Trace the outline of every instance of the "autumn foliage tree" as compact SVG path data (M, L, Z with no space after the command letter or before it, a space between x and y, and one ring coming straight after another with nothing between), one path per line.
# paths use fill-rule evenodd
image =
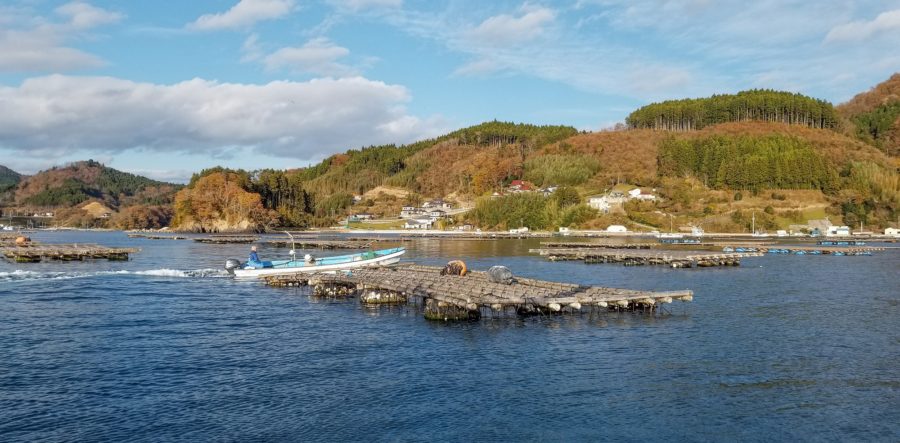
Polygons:
M246 191L241 185L243 178L234 172L215 172L199 178L188 187L179 191L175 198L175 213L173 226L180 229L208 232L263 230L275 223L277 216L264 208L259 194Z

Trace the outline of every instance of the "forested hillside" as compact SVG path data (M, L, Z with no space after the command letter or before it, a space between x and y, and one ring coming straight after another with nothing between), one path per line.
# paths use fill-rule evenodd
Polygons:
M14 187L11 198L3 204L29 211L55 213L55 223L62 225L90 227L105 226L124 228L147 228L167 226L172 214L171 207L173 196L181 186L160 182L107 167L92 159L46 170L24 179ZM93 202L102 205L111 215L96 214L80 209Z
M494 121L458 130L438 138L401 146L391 145L374 146L331 156L319 164L302 169L249 171L214 168L202 171L193 177L187 189L195 189L202 178L223 172L243 191L259 195L267 217L275 216L279 225L300 227L329 225L346 215L354 196L385 184L407 188L418 195L437 197L456 192L478 195L489 190L500 190L504 182L519 177L526 157L543 145L564 139L578 133L574 128L563 126L538 126ZM209 224L202 226L181 221L199 219L193 216L193 199L183 198L175 208L177 222L183 225L205 230L219 229ZM448 155L466 164L464 170L454 172ZM252 215L248 209L242 217L232 217L236 220L270 220ZM195 197L206 191L191 191ZM264 228L262 222L253 229Z
M900 74L894 74L891 78L875 87L871 90L857 95L847 103L838 106L838 110L849 122L850 132L861 139L874 145L888 154L894 156L900 155Z
M38 173L22 181L16 189L16 205L48 208L73 206L91 199L96 199L113 208L141 204L157 205L170 203L177 186L152 180L147 178L109 168L93 160L88 160L61 167L56 167Z
M659 155L659 174L663 176L694 176L713 189L817 189L827 192L834 191L838 184L837 171L828 164L823 155L802 139L780 135L770 135L762 137L741 136L737 137L713 136L688 140L671 138L661 143Z
M22 175L0 164L0 191L4 190L19 183L21 181Z
M634 129L646 128L659 130L680 131L698 130L711 125L730 122L754 121L775 122L793 124L815 128L834 128L838 123L837 115L832 105L828 102L793 93L769 90L750 90L735 94L715 95L708 98L673 100L647 105L631 113L626 120L628 127Z

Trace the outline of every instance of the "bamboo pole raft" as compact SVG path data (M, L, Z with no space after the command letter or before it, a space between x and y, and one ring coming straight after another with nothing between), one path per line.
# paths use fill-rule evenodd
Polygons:
M763 256L761 252L745 252L737 253L650 249L651 250L622 250L591 248L540 248L528 250L532 253L536 253L548 257L550 261L580 260L586 263L622 263L627 266L648 265L666 265L675 268L709 267L722 266L739 266L742 258L748 257Z
M661 305L675 301L692 301L694 292L688 290L656 292L552 282L518 277L512 284L494 283L487 273L474 271L462 276L440 275L441 267L411 265L386 268L365 268L337 274L297 274L268 276L264 279L268 286L283 287L312 286L314 296L343 297L358 296L361 302L368 304L399 304L422 300L425 318L433 320L465 320L478 319L484 315L501 316L511 313L518 315L542 315L583 312L596 309L609 310L642 310L651 312Z
M0 253L8 260L19 263L35 263L46 259L64 261L81 261L91 259L102 259L127 261L130 254L137 253L141 249L133 248L114 248L90 244L30 244L26 246L13 246L0 248Z
M541 242L541 245L548 248L594 248L617 249L649 249L660 246L658 243L652 243L646 242L642 243L638 243L604 242L601 241L597 242Z
M791 254L804 255L808 254L813 255L870 255L874 252L883 251L887 248L882 247L866 246L803 246L785 245L769 244L759 245L734 244L723 247L723 250L731 252L751 252Z
M132 233L127 235L130 238L140 238L152 240L184 240L188 238L184 236L174 235L160 235L146 234Z
M274 247L295 247L301 249L366 249L370 248L372 244L370 242L352 241L328 240L304 239L296 239L293 241L285 239L279 240L271 240L266 243Z
M420 239L464 240L486 240L509 239L549 238L552 237L552 233L540 232L525 232L521 233L499 232L487 232L477 233L469 232L461 233L451 232L441 233L431 232L417 233L412 232L399 235L403 239L415 240Z
M192 239L196 242L208 244L243 244L252 243L258 241L260 237L254 236L242 236L220 235L216 235L216 236L200 237Z

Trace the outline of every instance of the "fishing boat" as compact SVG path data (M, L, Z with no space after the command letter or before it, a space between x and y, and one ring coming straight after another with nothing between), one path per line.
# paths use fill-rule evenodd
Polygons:
M265 261L260 263L243 263L238 260L232 259L227 260L225 269L237 278L257 278L270 275L283 274L346 271L358 268L389 265L397 263L405 252L405 248L400 247L346 255L313 258L307 254L302 260L292 256L290 260Z

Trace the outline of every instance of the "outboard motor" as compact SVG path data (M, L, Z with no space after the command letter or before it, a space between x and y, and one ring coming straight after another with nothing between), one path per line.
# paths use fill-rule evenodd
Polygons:
M227 259L225 263L225 270L230 273L234 275L234 269L240 268L242 265L241 261L240 261L236 259Z

